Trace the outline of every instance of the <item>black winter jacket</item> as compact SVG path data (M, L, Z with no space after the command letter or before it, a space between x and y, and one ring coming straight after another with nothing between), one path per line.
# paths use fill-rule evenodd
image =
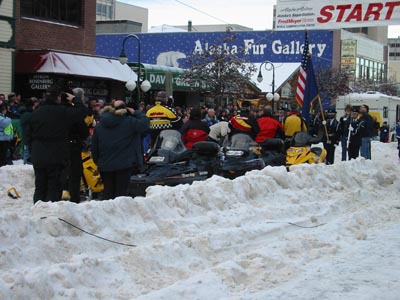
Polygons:
M80 134L84 139L88 134L88 130L82 118L80 113L75 110L68 107L50 102L46 102L32 112L25 128L25 135L31 155L31 160L34 166L41 167L46 167L54 165L61 165L66 163L68 158L68 138L72 129Z
M366 114L362 114L360 118L359 119L359 127L360 127L359 131L361 138L367 137L371 138L373 136L374 126L374 122L372 117L367 112Z
M116 110L108 105L104 110L99 122L95 128L92 141L92 156L100 171L109 172L126 169L132 167L140 167L143 163L143 151L141 135L149 128L150 121L145 114L137 110L131 116L126 109L120 109Z

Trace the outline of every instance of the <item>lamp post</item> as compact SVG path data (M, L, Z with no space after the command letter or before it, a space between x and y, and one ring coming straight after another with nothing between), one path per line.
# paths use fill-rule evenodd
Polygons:
M270 61L266 61L261 63L258 74L257 79L257 80L260 84L263 80L262 72L261 71L263 65L265 69L265 70L269 71L272 70L272 93L270 92L267 93L266 97L268 101L272 101L272 110L274 113L274 101L279 101L280 97L281 96L277 93L275 93L275 68L274 64Z
M128 34L124 39L122 43L122 47L120 55L119 60L121 64L126 64L128 61L128 59L125 52L125 45L126 41L130 38L133 38L137 40L138 44L138 51L137 55L138 61L138 67L137 82L129 81L126 84L126 88L130 91L132 92L136 87L137 89L137 102L141 101L140 100L141 95L140 90L141 90L146 93L149 89L150 91L151 86L150 82L148 80L144 80L141 84L140 82L141 72L141 44L140 40L138 36L134 34Z

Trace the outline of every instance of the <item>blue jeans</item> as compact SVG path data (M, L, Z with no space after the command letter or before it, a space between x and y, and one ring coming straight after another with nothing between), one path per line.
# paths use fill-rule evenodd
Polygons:
M24 145L23 154L23 160L24 164L31 164L30 159L30 155L29 150L27 145Z
M361 142L360 155L366 159L371 159L371 138L369 137L363 137L361 140Z

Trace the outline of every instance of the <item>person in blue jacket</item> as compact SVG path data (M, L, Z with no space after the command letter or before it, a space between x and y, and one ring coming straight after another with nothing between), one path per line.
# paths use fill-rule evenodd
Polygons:
M142 134L148 130L150 122L149 118L141 111L128 108L122 100L116 100L112 106L107 106L103 109L100 121L95 128L92 140L92 156L99 169L104 186L103 199L112 199L119 196L127 195L130 177L134 172L139 170L143 164Z

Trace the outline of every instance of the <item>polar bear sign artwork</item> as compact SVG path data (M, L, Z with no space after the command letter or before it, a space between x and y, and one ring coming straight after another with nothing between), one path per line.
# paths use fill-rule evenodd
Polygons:
M332 0L277 0L276 17L276 30L320 29L335 29L355 27L381 26L396 25L400 24L400 1L342 0L330 1Z
M181 59L186 58L186 55L184 53L177 51L166 51L168 52L163 52L158 55L157 58L157 62L156 60L157 65L159 65L171 67L179 67L179 61L177 60Z

